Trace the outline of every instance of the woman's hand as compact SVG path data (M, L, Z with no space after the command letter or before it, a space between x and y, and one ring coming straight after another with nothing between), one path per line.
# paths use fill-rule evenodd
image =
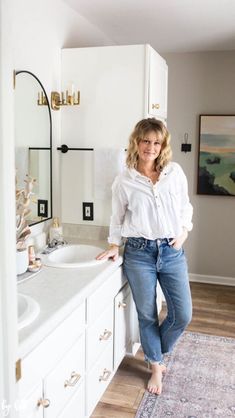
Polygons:
M117 245L113 244L111 244L109 249L99 254L96 258L98 260L102 260L111 258L114 262L115 261L118 259L119 253L119 247Z
M179 236L175 238L171 241L170 240L169 245L173 247L177 250L180 250L188 236L188 232L186 228L183 227L183 233Z

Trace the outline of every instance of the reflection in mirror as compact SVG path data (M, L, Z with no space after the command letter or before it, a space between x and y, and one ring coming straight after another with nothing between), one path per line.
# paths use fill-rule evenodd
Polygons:
M29 225L44 221L52 217L52 181L51 177L52 171L52 134L51 115L49 103L45 90L39 79L33 73L26 71L16 71L15 96L15 157L17 184L18 189L24 188L24 181L27 174L37 180L33 189L33 197L29 207L31 211L27 219ZM45 97L45 105L38 105L38 94L42 92Z

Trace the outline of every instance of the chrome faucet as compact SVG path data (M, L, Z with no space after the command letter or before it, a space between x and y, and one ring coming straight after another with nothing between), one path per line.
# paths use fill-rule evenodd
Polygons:
M48 254L54 251L59 248L59 247L69 243L67 241L63 239L64 240L58 240L54 238L50 242L48 239L48 244L46 248L42 251L42 254Z
M48 244L48 248L58 248L59 246L67 244L68 243L64 240L58 240L54 238L54 239L51 240L53 241L49 241Z

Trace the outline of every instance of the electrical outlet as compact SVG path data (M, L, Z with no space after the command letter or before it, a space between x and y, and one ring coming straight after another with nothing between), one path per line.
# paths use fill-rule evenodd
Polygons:
M48 200L44 200L38 199L37 206L37 208L38 216L41 217L47 218L48 216Z
M93 202L83 202L83 220L93 221L94 219L94 215Z

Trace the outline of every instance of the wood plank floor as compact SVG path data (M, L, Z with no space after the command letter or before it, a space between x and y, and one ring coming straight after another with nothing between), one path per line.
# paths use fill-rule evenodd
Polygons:
M146 384L150 373L147 369L143 359L143 354L140 349L135 358L129 357L125 357L114 377L92 415L92 418L133 418L135 415L145 390ZM235 338L235 287L197 283L190 283L193 302L193 318L191 323L188 328L189 331L200 332L214 335L227 336ZM164 308L162 314L164 316Z

